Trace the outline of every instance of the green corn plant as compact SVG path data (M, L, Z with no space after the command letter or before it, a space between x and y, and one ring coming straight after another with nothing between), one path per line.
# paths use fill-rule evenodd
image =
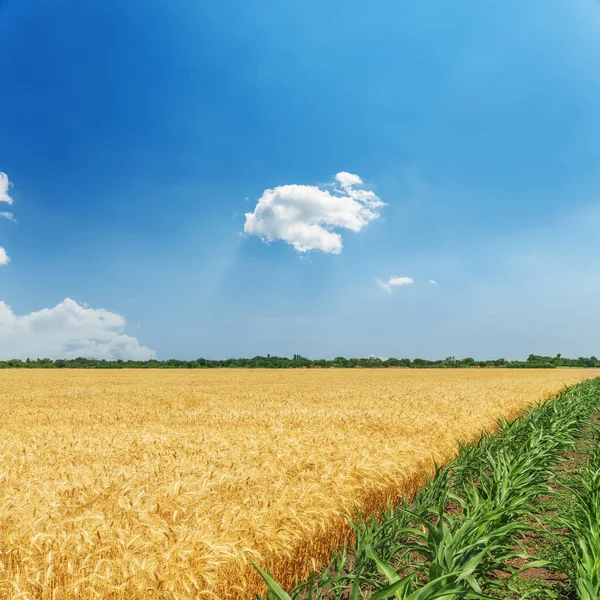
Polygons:
M582 600L598 600L600 596L600 445L597 440L589 462L582 470L581 489L571 489L570 492L573 500L572 509L567 516L560 518L560 522L570 531L563 545L569 559L568 563L560 565L563 571L569 578L576 591L578 597Z

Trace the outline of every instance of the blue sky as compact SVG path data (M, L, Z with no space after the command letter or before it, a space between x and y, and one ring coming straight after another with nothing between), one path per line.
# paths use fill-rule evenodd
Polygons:
M337 355L523 357L530 353L599 355L600 237L600 3L590 0L363 2L232 2L83 1L77 2L1 0L0 5L0 172L8 174L14 221L0 218L0 245L11 259L0 272L0 357L86 354L110 357L147 356L193 358L276 354L333 357ZM339 233L342 249L299 251L282 231L298 232L297 223L269 221L244 234L245 216L269 200L287 206L302 228L321 218L321 232ZM356 190L369 191L383 203L351 230L343 225L348 215L322 221L327 202L342 202L360 220L367 210ZM333 185L337 173L357 174L364 185ZM413 284L384 287L393 276L413 279Z

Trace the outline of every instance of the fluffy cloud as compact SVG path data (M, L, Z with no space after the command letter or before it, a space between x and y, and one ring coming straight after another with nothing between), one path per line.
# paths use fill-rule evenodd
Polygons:
M406 277L392 276L385 282L378 279L376 280L379 286L383 289L389 293L391 293L393 287L397 287L414 284L414 280L410 277Z
M61 358L90 357L110 360L121 359L147 360L155 357L155 352L147 347L141 346L136 338L123 334L125 320L122 316L103 309L87 308L67 298L55 307L34 312L21 316L15 315L7 304L0 300L0 359L19 358Z
M291 245L299 252L318 250L326 253L337 254L341 253L343 247L341 234L334 231L336 228L359 232L369 223L379 217L379 210L384 204L372 191L356 188L362 185L362 179L357 175L341 171L335 176L336 182L323 189L316 186L302 185L284 185L265 190L252 213L247 213L244 228L245 233L260 237L267 241L282 240Z
M8 204L12 204L13 200L8 192L10 182L6 173L0 171L0 201ZM5 249L0 245L0 266L6 265L11 261ZM11 212L0 212L0 217L6 218L10 220L14 220Z
M437 286L437 281L436 281L432 279L428 280L428 283L432 285Z
M13 200L8 193L9 185L10 187L10 182L6 173L0 171L0 202L4 202L9 204L13 204Z

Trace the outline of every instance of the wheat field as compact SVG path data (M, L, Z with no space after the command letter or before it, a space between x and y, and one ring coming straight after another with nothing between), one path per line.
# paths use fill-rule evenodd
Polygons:
M262 587L248 559L264 564L266 555L279 581L287 585L306 577L349 533L342 511L371 510L415 492L434 463L446 461L456 452L457 440L473 440L501 416L514 417L532 402L555 394L563 387L600 374L600 370L431 370L325 370L114 370L0 370L0 598L41 599L103 598L130 599L252 598Z

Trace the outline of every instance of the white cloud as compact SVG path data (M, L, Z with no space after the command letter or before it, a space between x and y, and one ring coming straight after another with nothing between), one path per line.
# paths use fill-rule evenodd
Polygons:
M14 201L8 193L8 190L11 184L6 173L0 171L0 202L4 202L11 205ZM11 261L5 250L1 245L0 248L0 266L5 266ZM12 213L8 212L0 212L0 218L5 218L9 220L14 221Z
M340 171L336 176L336 183L330 185L331 191L308 185L284 185L265 190L252 213L246 213L244 231L248 234L259 236L266 241L282 240L293 246L299 252L306 252L312 250L319 250L326 253L340 254L343 246L341 234L334 231L337 227L359 233L369 222L379 218L379 209L385 205L371 190L355 189L363 183L358 175Z
M13 200L8 193L8 190L11 184L6 173L0 171L0 202L4 202L12 205Z
M438 285L437 281L436 281L432 279L431 279L427 281L429 282L428 283L432 285L436 286Z
M414 280L410 277L406 277L392 276L385 282L378 279L376 280L379 286L383 289L389 293L391 293L393 287L397 287L414 284Z
M102 309L87 308L67 298L54 307L19 316L14 314L10 307L0 300L0 359L19 358L74 358L78 356L111 360L122 359L147 360L155 357L155 351L141 345L135 337L123 334L126 321L121 315Z

